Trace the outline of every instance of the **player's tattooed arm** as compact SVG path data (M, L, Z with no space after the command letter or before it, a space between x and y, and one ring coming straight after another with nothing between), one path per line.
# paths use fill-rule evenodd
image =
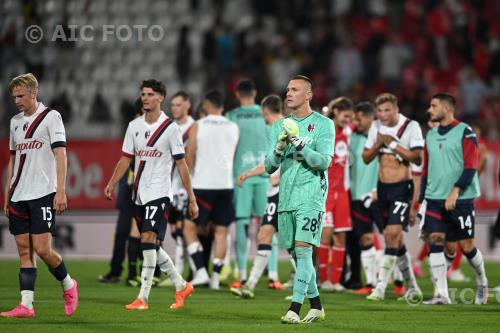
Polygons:
M6 216L8 217L8 213L9 193L11 184L11 180L13 175L13 170L14 166L15 156L14 154L10 154L9 162L7 168L6 180L4 196L4 204L3 208Z
M192 220L197 219L199 210L197 204L196 199L192 187L191 180L188 167L184 158L176 159L175 162L184 187L188 195L189 205L189 212Z
M57 215L61 214L66 210L67 206L66 187L65 189L67 170L67 162L66 147L58 147L53 149L55 157L56 163L57 187L53 205Z
M132 160L130 157L126 156L122 156L118 162L116 166L112 176L104 190L105 199L112 200L114 188L119 181L125 174L129 168L131 160Z

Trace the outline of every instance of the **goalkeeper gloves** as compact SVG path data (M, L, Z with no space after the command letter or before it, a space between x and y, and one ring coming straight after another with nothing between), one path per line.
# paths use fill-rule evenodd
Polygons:
M277 156L281 156L287 145L287 140L286 142L287 137L287 133L285 131L281 131L278 137L278 140L276 144L274 154Z
M283 122L283 128L287 135L288 139L296 149L297 151L301 151L304 147L305 145L299 137L299 129L298 125L294 120L290 118L286 118Z

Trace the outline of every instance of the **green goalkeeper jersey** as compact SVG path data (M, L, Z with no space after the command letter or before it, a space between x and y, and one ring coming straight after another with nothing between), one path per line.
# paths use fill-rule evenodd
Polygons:
M227 113L225 116L230 120L238 125L240 132L240 137L234 159L233 170L233 176L236 177L246 171L247 171L264 162L267 149L267 144L270 128L265 122L259 105L251 105L247 106L241 106ZM255 177L251 177L246 180L246 183L252 184L268 182L268 175L266 175Z
M272 167L280 167L280 194L278 212L298 210L313 210L324 211L328 187L328 179L327 170L334 153L335 132L332 120L316 112L312 112L308 117L300 118L290 115L274 123L271 129L268 147L268 158L266 158L266 170L271 162L275 147L279 134L283 129L283 119L290 118L296 121L299 127L299 136L306 147L298 153L292 144L288 144L281 157L276 160L279 164ZM321 168L317 167L322 164Z
M365 164L363 160L362 155L367 138L367 137L362 134L354 132L351 136L349 145L350 167L350 182L351 188L350 188L352 200L361 200L368 194L375 190L377 186L379 167L379 163L378 159L372 160L369 164Z

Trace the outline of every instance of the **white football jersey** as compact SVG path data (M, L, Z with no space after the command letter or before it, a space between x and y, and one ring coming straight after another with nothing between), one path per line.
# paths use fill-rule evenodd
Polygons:
M405 148L410 150L419 149L423 149L424 145L424 140L420 126L417 122L406 117L402 114L399 114L398 124L392 128L381 124L379 120L375 120L371 125L365 145L366 150L373 147L377 139L377 134L390 135L400 145ZM388 147L382 146L380 152L382 153L395 155L399 161L403 161L403 158Z
M48 108L39 102L36 112L27 118L22 111L11 119L10 126L10 153L15 155L15 160L9 195L11 201L15 202L36 199L40 198L52 193L56 192L57 181L56 172L56 161L52 149L59 147L66 147L66 137L65 130L61 116L57 111Z
M135 119L129 123L123 144L122 151L125 156L135 159L133 191L132 198L135 203L139 205L144 205L151 201L161 198L166 197L172 200L171 176L172 172L172 167L174 159L183 158L185 153L180 129L173 119L166 116L163 110L158 120L152 124L147 123L144 115Z
M172 181L172 192L174 195L186 193L185 189L183 185L182 180L177 169L174 164L173 168ZM183 124L178 124L179 127L182 134L182 138L184 147L187 147L189 130L194 123L194 119L189 115L187 121Z
M194 189L234 189L233 176L233 162L235 153L239 138L239 129L237 125L221 115L210 115L197 121L198 126L197 137L197 144L192 183Z

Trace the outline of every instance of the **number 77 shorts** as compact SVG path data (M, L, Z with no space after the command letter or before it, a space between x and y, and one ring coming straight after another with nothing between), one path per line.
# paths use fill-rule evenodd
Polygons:
M280 243L280 247L284 249L290 249L295 247L295 242L298 241L308 243L314 246L319 246L323 226L324 212L310 209L312 210L299 210L279 212L278 217L278 226Z

